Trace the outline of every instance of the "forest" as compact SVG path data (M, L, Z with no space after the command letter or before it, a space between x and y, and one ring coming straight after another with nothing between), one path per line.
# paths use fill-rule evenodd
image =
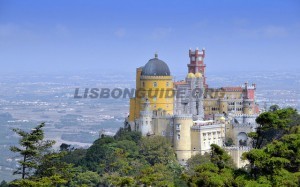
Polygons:
M9 148L20 157L19 166L15 172L20 178L10 182L2 181L0 187L33 187L48 186L65 187L135 186L176 186L183 187L188 186L192 187L201 186L225 187L230 186L241 187L264 186L262 187L281 186L295 187L300 186L300 115L294 108L285 108L271 107L269 111L260 114L256 120L258 127L256 131L248 134L251 139L253 149L243 154L242 159L247 160L249 164L242 168L237 168L228 153L217 145L211 144L211 152L202 155L198 154L189 159L185 166L180 165L176 159L176 155L169 141L161 136L150 136L144 137L138 132L122 128L112 137L103 135L98 139L87 149L76 149L66 144L61 144L59 151L52 148L55 142L44 138L44 122L27 133L21 129L13 129L20 137L19 145Z

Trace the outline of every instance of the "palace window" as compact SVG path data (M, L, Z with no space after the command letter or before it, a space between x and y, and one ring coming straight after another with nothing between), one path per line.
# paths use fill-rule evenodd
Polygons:
M166 82L166 86L169 87L169 82Z
M178 132L177 136L177 140L180 140L180 134Z
M153 82L153 87L157 87L157 82Z

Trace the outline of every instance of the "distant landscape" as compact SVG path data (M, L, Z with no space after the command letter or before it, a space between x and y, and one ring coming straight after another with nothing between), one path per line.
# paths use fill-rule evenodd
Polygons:
M62 143L70 144L75 147L89 147L99 136L100 131L110 134L114 134L123 124L124 118L128 115L129 99L74 99L74 92L75 88L134 88L135 82L135 72L123 74L86 73L74 74L53 74L41 75L27 73L19 75L9 74L0 77L0 124L1 128L0 135L0 150L1 154L0 163L0 181L5 180L9 181L13 179L12 171L16 166L18 158L14 154L9 151L9 146L17 144L19 138L10 130L13 128L20 128L29 130L41 122L46 122L45 132L47 139L52 139L56 141L56 148ZM245 73L241 72L213 73L208 72L208 83L210 87L229 86L234 86L243 84L242 80L257 84L257 100L261 109L276 104L283 108L289 106L300 110L300 72L249 72ZM185 73L174 73L176 80L184 79Z

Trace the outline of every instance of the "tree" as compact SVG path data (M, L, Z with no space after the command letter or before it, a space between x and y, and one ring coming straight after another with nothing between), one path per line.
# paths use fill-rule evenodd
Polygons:
M233 139L231 138L227 138L225 144L226 146L230 146L234 145Z
M54 176L56 176L65 181L71 181L74 176L75 171L72 164L69 164L61 160L62 157L68 153L64 152L50 152L52 153L44 154L35 172L34 178L41 178L46 177L50 178Z
M188 160L188 164L192 164L192 168L188 165L188 170L183 176L190 186L202 186L206 187L211 186L233 186L234 180L234 165L232 160L228 153L216 144L211 144L211 153L204 155L197 155Z
M82 148L77 148L79 149L75 149L67 152L67 154L62 157L61 160L63 162L69 163L72 164L77 167L78 166L83 165L87 150Z
M146 162L139 154L139 147L135 141L139 141L135 138L139 137L140 133L132 132L127 132L123 131L120 133L121 129L115 137L105 137L95 141L94 143L87 151L84 161L88 169L99 172L101 174L108 173L112 173L118 171L119 176L133 175L138 168L135 168L135 166L142 165ZM138 163L143 162L143 164Z
M229 186L233 186L234 177L232 169L224 168L226 169L221 169L216 165L211 162L207 163L202 164L195 168L195 173L187 178L187 182L188 182L190 186L197 186L210 187Z
M250 179L255 180L263 177L267 178L270 182L272 186L299 186L300 182L299 180L300 172L300 134L297 130L295 134L289 134L285 135L281 138L279 140L275 140L271 143L267 144L264 148L260 149L253 149L243 154L243 159L247 159L250 164Z
M26 132L20 129L13 129L13 131L17 133L21 138L19 141L20 147L14 146L10 147L10 151L18 153L22 156L22 160L19 161L20 167L13 173L16 174L21 174L23 179L30 176L31 175L33 170L37 169L39 161L41 157L55 142L56 141L48 140L44 140L44 133L42 129L45 125L46 124L42 123L41 124L37 126L29 132Z
M9 186L7 182L3 180L0 184L0 187L8 187Z
M93 186L98 186L101 180L99 174L98 174L95 172L89 171L85 171L87 172L80 172L71 183L71 186L84 186L88 187Z
M130 186L134 186L135 182L134 178L131 176L120 176L118 172L114 172L109 174L107 173L105 173L101 179L101 180L100 184L106 186L116 186L123 187Z
M18 187L46 187L59 186L63 185L67 183L67 181L63 179L59 176L57 175L55 175L50 177L34 178L35 179L31 178L32 179L26 178L21 180L17 180L13 181L9 184L9 186Z
M152 136L148 137L143 137L139 144L140 146L140 152L139 150L140 155L144 157L147 162L151 165L160 164L167 164L171 163L176 162L175 152L174 151L171 146L170 142L164 137L160 136Z
M280 109L281 108L277 105L272 105L271 107L270 105L269 111L272 112L273 112Z
M60 151L69 151L71 146L71 145L64 143L63 142L60 146Z
M162 164L156 164L152 166L146 166L142 169L140 173L136 178L138 182L138 184L142 185L151 186L174 186L174 174L166 165Z
M120 128L117 132L114 137L117 140L126 140L135 141L133 142L138 143L141 139L142 135L141 132L136 131L132 131L128 129Z
M103 160L110 155L113 150L108 147L110 147L109 144L115 142L115 139L112 137L102 137L104 138L100 138L95 141L94 141L93 145L88 148L84 158L84 163L87 168L92 171L97 171L98 168L99 170L99 164L101 160Z
M223 149L219 146L215 144L211 144L210 161L214 164L220 169L229 168L234 168L234 164L233 161L228 153Z
M199 153L193 156L189 159L187 161L187 170L188 168L187 172L191 174L194 172L196 167L202 164L209 163L210 161L210 155L207 153L206 153L203 155Z
M256 121L258 124L258 128L257 126L256 132L252 132L247 135L251 138L252 138L252 144L253 148L257 148L257 149L261 148L274 140L279 139L284 135L287 134L295 122L292 120L298 119L299 114L298 114L296 110L291 108L287 108L285 109L281 109L269 112L265 112L259 115Z

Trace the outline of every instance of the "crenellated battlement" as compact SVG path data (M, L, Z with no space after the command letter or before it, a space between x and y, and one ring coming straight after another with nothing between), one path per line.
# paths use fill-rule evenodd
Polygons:
M140 131L145 136L159 135L164 136L170 140L177 155L177 159L183 164L197 151L203 154L210 151L210 144L216 144L222 147L226 143L227 139L231 138L234 145L241 145L234 147L225 147L226 150L232 154L238 167L244 165L240 159L241 154L246 151L250 150L250 139L247 134L254 131L257 126L255 120L259 112L255 103L255 98L256 84L251 84L246 83L240 86L230 86L226 85L216 89L207 87L205 74L206 68L204 61L206 54L205 49L199 50L198 48L194 50L189 49L189 63L187 64L188 70L186 77L183 81L176 82L171 75L167 64L161 60L159 60L156 54L154 59L150 59L146 65L137 69L136 80L136 90L139 91L135 98L130 100L130 114L125 126L131 125L133 130ZM166 97L160 96L162 92L169 91L173 94L172 97ZM198 91L193 93L196 89Z
M177 119L186 120L184 119L188 120L192 119L192 114L177 114L173 116L175 117L173 118Z

